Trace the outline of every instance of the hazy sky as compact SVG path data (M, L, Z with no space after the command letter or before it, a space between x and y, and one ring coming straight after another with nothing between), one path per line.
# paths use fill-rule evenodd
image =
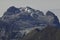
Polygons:
M45 13L47 10L53 9L52 11L54 11L57 16L59 17L60 20L60 14L59 14L60 11L58 11L56 12L56 9L58 10L58 9L60 9L60 0L0 0L0 16L2 16L3 14L10 6L15 6L19 8L19 7L23 7L23 6L26 7L26 6L29 6L35 9L38 9L38 10L43 10ZM55 10L55 11L54 10Z

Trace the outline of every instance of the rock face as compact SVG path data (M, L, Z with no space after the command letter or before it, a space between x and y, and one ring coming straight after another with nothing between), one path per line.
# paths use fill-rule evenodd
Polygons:
M13 15L19 13L21 11L19 9L13 6L11 6L11 7L7 9L7 11L3 14L6 15Z
M50 21L48 21L49 23L49 25L56 26L60 25L59 24L59 20L55 14L53 12L49 11L46 13L46 16L50 18Z
M1 32L0 36L1 34L5 36L1 36L0 38L4 40L15 40L22 39L25 35L29 34L27 33L36 28L40 30L42 30L49 25L52 26L57 27L57 29L59 25L59 21L56 15L50 11L47 12L45 16L44 13L41 11L34 9L30 7L23 7L17 8L13 6L11 8L10 6L0 19L0 32ZM3 33L4 34L2 34L2 33Z
M7 10L2 17L1 20L5 22L11 26L11 27L10 27L12 31L13 29L14 28L16 30L20 29L18 30L25 28L23 29L28 28L39 26L42 24L42 26L45 25L47 25L45 21L43 20L44 18L44 13L41 11L33 9L29 7L25 7L17 8L13 6L7 9ZM11 28L12 26L13 28Z
M54 27L47 27L44 29L39 31L35 29L36 30L33 30L25 36L24 36L22 40L60 40L60 29L58 29Z

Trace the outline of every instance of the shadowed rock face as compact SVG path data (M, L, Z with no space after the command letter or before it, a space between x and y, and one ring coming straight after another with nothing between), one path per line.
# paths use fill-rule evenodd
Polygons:
M36 25L37 26L41 24L46 25L44 24L49 25L47 24L54 26L58 26L59 25L59 21L57 17L53 12L49 11L48 10L45 16L43 12L29 7L25 7L17 8L13 6L7 9L7 10L2 17L2 20L5 22L11 23L12 21L13 24L19 24L20 22L24 23L23 22L30 24L29 25L31 24L32 26ZM19 23L17 23L17 22L18 22Z
M7 11L3 14L6 15L13 15L19 13L21 11L19 9L13 6L11 6L11 7L7 9Z
M51 19L49 22L48 20L49 24L49 25L56 26L60 25L59 24L59 20L55 14L53 12L49 11L46 13L47 18L48 16L50 20Z
M44 29L39 31L37 30L33 30L25 36L24 36L22 40L60 40L59 36L60 38L60 29L58 29L54 27L47 27Z
M36 30L39 29L39 30L43 30L45 27L47 27L47 25L54 26L54 27L58 27L59 26L59 21L57 17L54 13L52 13L51 11L49 11L46 13L46 15L44 15L44 13L41 11L29 7L21 7L21 8L17 8L13 6L8 8L7 11L4 13L4 15L0 18L0 28L4 35L5 34L5 36L3 36L4 39L8 40L11 39L12 36L12 39L15 39L16 38L16 40L20 39L20 38L23 38L23 36L25 36L25 34L26 34L31 31L30 30L37 28ZM11 34L13 34L11 35ZM5 38L5 37L7 37ZM2 34L2 33L1 33ZM1 37L2 37L2 36ZM15 36L15 37L14 36ZM7 38L7 39L6 39Z
M4 15L2 16L1 20L2 20L7 23L10 24L12 24L10 25L16 29L19 29L17 28L21 29L21 27L24 28L28 27L26 28L28 28L36 26L40 26L40 24L44 24L41 26L45 25L46 22L42 19L45 19L43 17L44 15L42 11L36 10L32 8L28 7L23 8L25 7L19 8L17 8L13 6L9 8L8 8ZM16 11L17 11L17 12L16 13ZM30 12L29 13L29 11L30 11ZM16 28L16 26L17 26L17 27ZM12 27L12 29L13 29L13 28Z

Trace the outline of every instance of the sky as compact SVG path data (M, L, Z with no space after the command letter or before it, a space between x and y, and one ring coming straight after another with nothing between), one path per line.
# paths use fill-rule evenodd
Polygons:
M60 11L60 0L0 0L0 18L9 7L14 6L18 8L23 7L29 6L29 7L39 10L43 11L45 13L49 10L50 10L56 14L58 17L60 21L60 13L59 15Z

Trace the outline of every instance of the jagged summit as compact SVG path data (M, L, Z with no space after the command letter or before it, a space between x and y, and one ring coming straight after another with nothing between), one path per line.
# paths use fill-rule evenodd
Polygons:
M43 12L32 8L27 6L28 7L23 7L17 8L13 6L11 6L11 7L7 9L7 10L2 17L3 20L7 22L9 22L13 21L18 22L15 20L22 20L28 23L33 25L37 25L44 24L45 25L46 23L46 25L48 24L51 25L49 24L54 25L59 24L59 21L57 17L53 12L49 11L48 10L45 16ZM17 22L17 24L18 24L18 23Z
M49 16L50 15L51 16L55 16L55 14L53 12L49 11L47 11L46 15Z
M21 11L19 9L13 6L11 6L11 8L10 6L4 14L5 15L11 15L19 13Z
M36 10L32 8L27 6L28 7L21 7L19 8L20 10L21 11L30 13Z
M11 8L10 6L1 18L0 21L0 25L1 27L0 28L3 33L3 35L7 35L5 36L3 36L3 38L6 38L4 39L9 38L6 40L14 39L18 39L16 40L20 39L28 33L26 32L30 32L30 30L35 29L37 30L38 33L41 29L42 30L48 26L49 27L48 25L58 28L56 27L59 27L59 22L58 18L53 12L49 11L45 14L47 15L44 15L44 13L42 11L34 9L30 7L23 7L17 8L13 6L11 6ZM2 35L1 37L2 39ZM37 28L38 29L36 29L36 28ZM5 32L5 33L4 34L4 32ZM36 33L36 32L35 31L35 33ZM7 37L7 36L8 36L9 37Z
M14 24L12 24L15 29L17 25L19 29L19 27L27 27L29 28L30 27L34 27L37 26L35 27L39 26L43 26L48 25L48 24L52 26L52 25L56 25L55 26L59 24L58 18L57 17L53 12L49 11L46 13L46 15L44 15L44 13L41 11L34 9L30 7L25 7L17 8L13 6L11 6L11 7L7 9L7 10L2 17L2 19L4 22L8 22L9 24L12 23ZM23 26L23 25L24 25L25 26Z
M57 16L52 12L51 11L47 11L46 15L49 19L50 17L50 21L48 21L50 25L54 25L57 26L55 25L59 26L59 20ZM51 21L52 21L52 22L51 23Z
M17 8L13 6L12 6L8 8L6 12L5 14L4 12L4 16L6 14L12 15L11 14L23 13L31 13L29 14L36 13L42 15L44 15L42 11L37 10L27 6L28 7L23 7ZM8 13L7 14L7 12L8 12Z

